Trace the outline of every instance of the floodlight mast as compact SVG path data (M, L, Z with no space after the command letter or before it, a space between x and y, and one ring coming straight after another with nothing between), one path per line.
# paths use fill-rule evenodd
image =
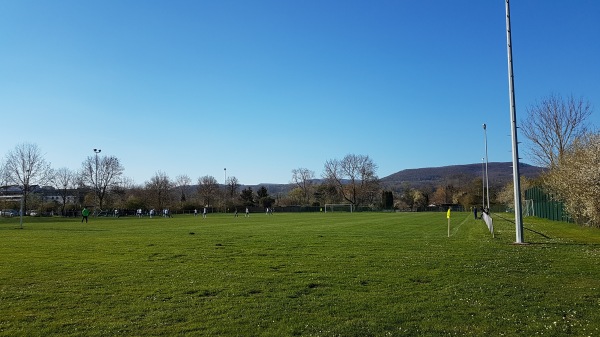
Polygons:
M491 211L490 210L490 205L489 188L489 184L488 163L488 156L487 135L487 128L485 122L483 125L484 134L485 152L485 181L487 192L487 212Z
M484 169L485 160L486 159L482 158L482 208L486 207L485 206L485 167Z
M512 56L512 47L509 0L506 0L506 20L507 42L508 71L509 83L510 110L511 120L512 155L513 163L514 200L516 235L516 243L520 244L523 243L523 229L521 205L520 181L518 147L517 134L516 109L514 85L513 65Z
M95 204L97 204L93 207L98 207L98 193L99 189L98 180L98 155L101 151L101 149L98 149L94 148L93 150L95 154L95 192L94 190L95 198ZM97 211L95 208L94 211L96 214L97 217Z

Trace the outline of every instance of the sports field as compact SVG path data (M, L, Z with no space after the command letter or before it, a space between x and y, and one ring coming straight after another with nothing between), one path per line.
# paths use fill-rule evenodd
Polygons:
M208 218L185 216L170 218L91 218L87 225L78 219L46 218L26 218L24 229L20 230L18 218L0 218L0 336L7 336L326 336L535 336L600 336L600 230L582 229L576 225L525 218L525 245L514 245L514 224L495 216L496 238L492 237L481 220L474 220L471 213L453 213L448 238L446 213L309 213L272 215L254 214L249 218L209 214Z

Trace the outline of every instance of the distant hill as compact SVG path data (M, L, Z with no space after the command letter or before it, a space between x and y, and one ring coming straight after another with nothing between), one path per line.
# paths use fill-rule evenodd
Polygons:
M413 188L433 188L445 182L458 179L469 181L482 176L482 163L476 164L457 165L438 167L411 169L403 170L385 177L381 178L382 186L393 190L401 187L407 185ZM512 180L512 162L493 162L488 164L488 172L490 188L494 187L503 186ZM522 163L520 165L520 175L531 179L536 178L543 172L543 168Z
M270 196L273 197L280 195L285 195L297 186L293 184L284 184L266 183L262 183L257 185L241 185L240 190L250 187L255 194L260 187L264 186L267 190Z
M438 167L407 169L400 171L380 179L381 183L384 188L396 191L403 189L405 185L412 188L427 189L432 189L447 182L454 183L458 180L465 182L469 182L477 178L482 177L482 163L475 164L457 165ZM489 183L491 189L502 187L512 180L512 162L490 162L488 166ZM294 188L294 184L261 183L256 185L242 185L239 190L249 187L255 192L262 186L265 186L271 196L284 195ZM521 163L520 170L521 175L531 179L537 178L543 172L543 168L527 164ZM314 182L319 185L322 179L315 179Z

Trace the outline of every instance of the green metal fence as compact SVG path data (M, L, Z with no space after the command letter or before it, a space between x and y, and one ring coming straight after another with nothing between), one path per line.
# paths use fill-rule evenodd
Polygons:
M556 200L552 194L545 191L539 187L533 187L525 190L525 196L526 202L529 202L533 211L531 215L556 221L563 221L572 222L572 219L566 211L562 202Z

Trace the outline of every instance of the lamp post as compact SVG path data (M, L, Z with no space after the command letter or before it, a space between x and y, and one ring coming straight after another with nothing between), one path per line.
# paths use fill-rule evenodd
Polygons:
M486 129L487 129L485 122L483 125L484 134L485 152L485 175L487 194L487 211L489 212L490 207L489 190L489 185L488 164L488 156L487 137L487 133Z
M23 229L23 212L24 194L24 188L23 188L21 197L20 208L20 229Z
M23 179L23 183L21 199L20 206L20 229L23 229L23 223L24 205L25 193L26 185L28 185L29 175L30 170L25 170Z
M485 170L484 166L485 160L486 159L482 158L482 208L485 207Z
M66 206L67 192L67 186L68 186L66 182L64 182L63 185L63 190L62 207L62 212L61 212L63 217L67 216L66 215L65 208L66 210L65 204Z
M94 185L95 191L94 189L95 197L95 202L97 205L98 201L98 159L98 155L101 151L101 149L93 149L93 150L95 154L95 178ZM96 214L97 217L96 208L94 211Z
M228 202L227 193L227 177L226 168L224 168L224 188L225 194L224 210L226 214L228 210L227 207L227 200Z

